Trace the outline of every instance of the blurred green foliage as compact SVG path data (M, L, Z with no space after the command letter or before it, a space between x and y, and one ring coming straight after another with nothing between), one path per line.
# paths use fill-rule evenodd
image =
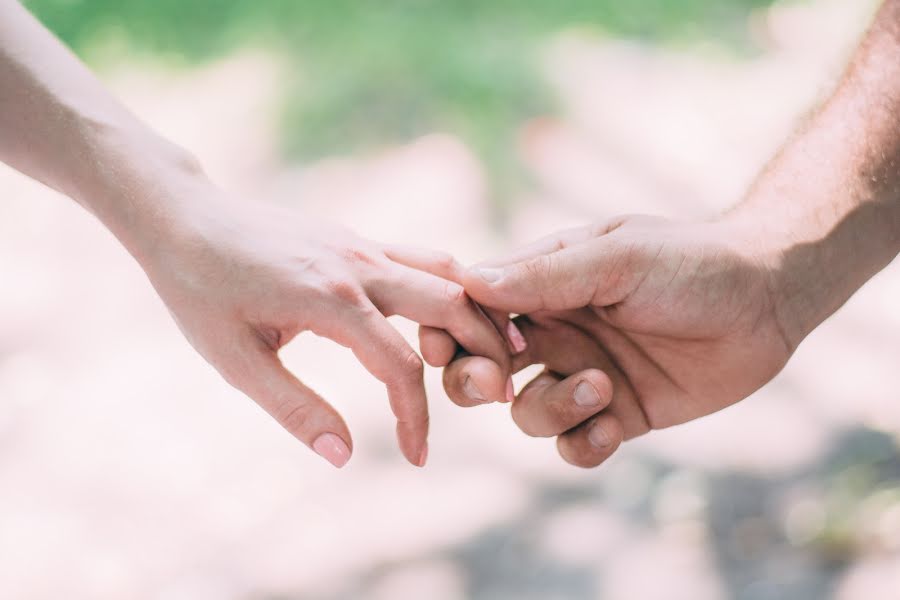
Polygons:
M574 26L657 42L676 43L708 38L735 48L746 47L746 17L753 8L770 4L770 0L416 0L33 0L25 2L45 24L91 62L102 62L102 57L90 52L112 38L130 51L150 54L175 63L192 63L220 56L237 46L259 45L282 54L290 68L282 117L284 149L289 157L304 157L336 151L346 151L398 140L435 129L455 132L474 145L494 172L510 168L503 159L518 125L527 117L552 109L552 99L541 83L535 58L542 42L553 33Z

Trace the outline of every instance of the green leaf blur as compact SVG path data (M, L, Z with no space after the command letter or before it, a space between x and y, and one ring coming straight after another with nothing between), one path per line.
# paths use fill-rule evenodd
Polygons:
M550 0L371 0L32 0L26 4L56 33L92 64L104 59L90 51L112 37L130 52L145 54L176 64L189 64L212 59L238 47L259 46L278 53L289 67L280 127L285 155L293 159L364 149L436 130L457 133L478 151L498 183L515 168L506 157L518 126L530 116L552 111L554 99L540 80L536 58L542 44L554 33L573 27L655 43L678 44L709 40L735 50L747 50L746 18L755 7L768 5L773 0Z

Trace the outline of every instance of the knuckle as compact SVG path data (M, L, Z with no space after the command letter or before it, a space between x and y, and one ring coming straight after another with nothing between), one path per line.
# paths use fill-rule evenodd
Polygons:
M593 222L589 225L589 236L592 238L600 237L608 232L610 227L610 221L607 219L601 219Z
M398 426L412 430L421 430L423 429L427 431L430 425L430 417L427 411L416 411L413 414L401 417L397 417Z
M178 152L176 149L177 155L177 162L186 172L197 175L203 175L205 172L203 165L197 157L190 153Z
M288 431L298 437L312 418L314 411L314 406L307 402L291 402L285 404L278 412L275 419Z
M613 231L621 226L630 217L626 215L622 215L614 217L596 220L589 227L590 237L594 238L603 236Z
M400 362L400 370L404 379L413 380L417 380L422 378L424 370L424 365L423 361L416 352L410 349L407 349Z
M441 251L435 251L434 259L434 265L440 272L452 275L461 270L461 265L451 254Z
M555 259L552 254L548 254L537 257L526 262L523 267L526 275L529 279L538 280L538 281L545 280L550 278L554 270Z
M325 290L328 295L342 303L357 306L362 304L365 297L363 290L354 282L345 278L330 278L324 284Z
M343 259L348 262L355 265L373 266L378 263L378 259L376 258L375 254L367 249L359 247L348 247L341 250L340 253Z
M223 380L231 386L239 390L242 388L242 380L240 374L240 370L230 363L225 363L216 365L216 368Z
M236 389L250 396L253 378L250 374L253 372L248 359L243 352L238 349L233 349L239 351L232 351L227 353L222 353L217 356L205 357L215 368L225 382Z
M465 308L468 304L468 297L463 286L451 281L446 281L444 285L443 294L443 298L446 304L453 310L459 310Z
M553 248L549 253L566 249L583 242L586 238L591 237L591 230L590 226L580 226L562 230L556 234L553 239L554 243Z
M291 257L289 261L289 272L292 274L302 274L306 278L313 276L318 276L322 274L324 270L323 261L319 258L301 255Z

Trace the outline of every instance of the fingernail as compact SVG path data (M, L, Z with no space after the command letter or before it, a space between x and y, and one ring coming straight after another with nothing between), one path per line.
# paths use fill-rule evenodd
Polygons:
M519 353L523 351L527 348L527 343L521 332L513 321L509 321L507 328L507 336L514 352Z
M588 434L589 441L595 446L599 448L607 448L611 443L609 437L602 427L596 424L594 424Z
M426 463L428 455L428 445L426 441L420 454L417 462L417 466L424 467Z
M599 395L593 386L587 382L583 381L576 385L574 392L574 402L580 406L587 407L595 406L600 403L600 399Z
M513 383L511 378L508 378L506 386L506 402L512 402L515 398Z
M486 267L477 269L478 275L484 280L489 283L495 283L502 277L503 273L503 269L497 268L493 268Z
M471 376L467 376L463 385L463 391L470 399L479 403L483 403L487 401L483 395L472 380Z
M350 451L347 445L340 437L333 433L322 433L313 443L313 450L337 468L341 468L346 464L350 457Z

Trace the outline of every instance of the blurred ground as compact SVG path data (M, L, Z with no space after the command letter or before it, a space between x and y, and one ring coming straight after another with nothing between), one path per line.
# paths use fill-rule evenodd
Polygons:
M0 175L0 593L7 598L318 599L493 599L720 600L883 598L900 588L900 309L900 267L895 263L869 283L839 313L811 336L775 382L743 403L714 416L629 443L603 468L585 473L562 464L551 442L521 436L502 405L462 410L445 400L436 371L428 373L433 419L430 464L422 471L404 464L393 444L393 427L383 391L343 349L305 335L285 349L285 362L342 410L355 436L356 454L338 473L291 438L249 401L231 389L188 347L133 261L97 223L72 203L5 169ZM875 3L820 0L758 11L748 25L763 51L740 59L701 48L679 51L572 30L548 38L541 54L544 76L561 100L560 113L522 123L517 151L532 180L517 196L504 235L489 226L493 190L484 162L460 137L438 132L380 151L285 166L280 159L277 122L269 118L278 103L283 64L265 52L247 50L190 70L133 65L110 70L104 77L142 117L199 155L214 178L253 201L281 202L345 223L370 238L444 248L469 262L563 226L621 212L648 212L686 218L701 217L734 203L762 163L805 111L831 86ZM414 327L398 321L412 339Z

